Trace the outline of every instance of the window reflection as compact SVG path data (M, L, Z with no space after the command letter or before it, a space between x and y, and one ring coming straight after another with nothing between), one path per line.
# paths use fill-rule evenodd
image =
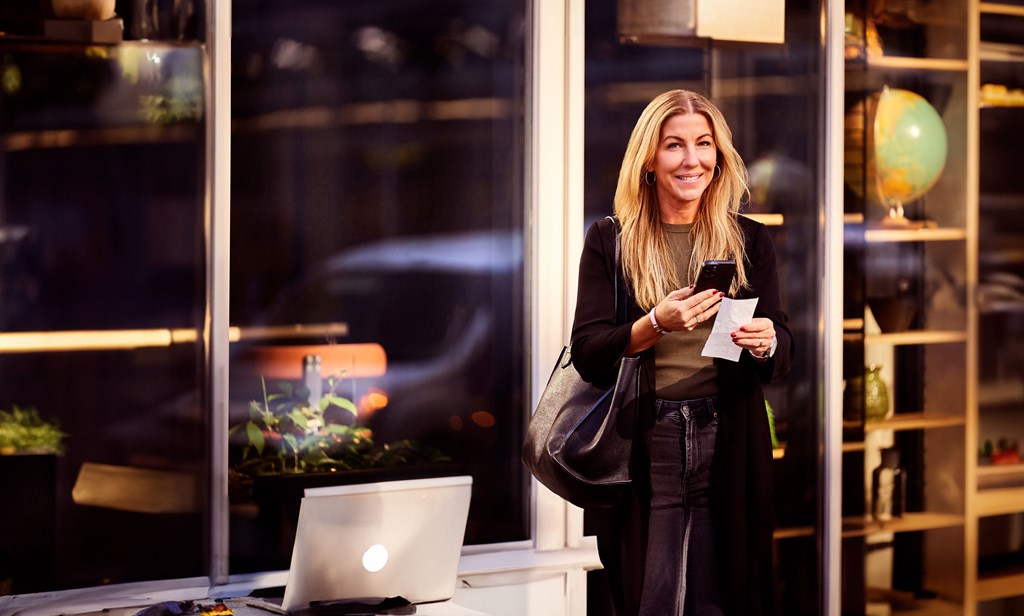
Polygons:
M58 454L18 446L16 431L0 428L0 490L5 496L0 523L0 594L17 594L128 582L204 576L208 462L201 337L205 260L201 231L204 141L202 48L189 43L172 46L131 42L118 46L45 45L27 40L5 39L0 57L0 148L0 409L13 417L17 410L34 409L41 420L55 422L65 435Z
M481 543L527 539L525 479L519 459L524 403L523 153L524 7L520 1L453 2L446 5L367 1L330 4L303 2L273 5L237 1L233 7L233 140L231 322L238 327L303 326L290 340L272 336L231 345L231 572L287 568L299 486L466 472L474 474L474 493L466 542ZM288 465L274 463L270 440L279 440Z

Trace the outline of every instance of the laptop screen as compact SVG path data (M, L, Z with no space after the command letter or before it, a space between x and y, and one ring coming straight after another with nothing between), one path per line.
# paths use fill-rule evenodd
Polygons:
M295 541L282 606L288 612L305 608L313 602L340 601L370 601L399 596L414 604L447 600L453 596L470 501L472 477L458 476L306 489L300 507Z

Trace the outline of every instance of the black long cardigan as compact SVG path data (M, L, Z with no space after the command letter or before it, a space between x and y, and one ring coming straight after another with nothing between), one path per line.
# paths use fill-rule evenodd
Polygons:
M773 496L771 482L772 446L761 385L784 376L789 369L794 344L781 303L775 250L769 231L761 224L739 215L738 220L744 234L749 288L738 294L740 298L758 297L755 316L771 318L777 333L778 345L772 358L761 364L744 352L737 363L718 359L719 433L711 470L724 488L711 497L713 519L725 521L716 526L716 540L721 566L720 577L729 615L772 614L774 601L772 575ZM633 488L621 504L611 509L587 511L588 520L597 520L599 553L610 581L617 612L622 616L638 613L646 552L649 491L647 446L653 424L654 348L641 352L641 395L638 407L638 435L632 456ZM609 219L601 219L589 227L580 263L578 296L572 336L573 361L582 378L597 383L613 381L618 363L629 343L631 324L645 312L630 299L627 324L615 323L614 292L615 262L614 258L615 226Z

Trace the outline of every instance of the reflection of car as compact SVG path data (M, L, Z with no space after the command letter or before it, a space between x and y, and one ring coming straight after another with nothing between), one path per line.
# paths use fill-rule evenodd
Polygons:
M359 247L334 256L272 304L266 325L345 322L348 328L348 337L320 343L377 343L384 348L388 368L383 376L356 379L354 394L360 395L371 388L382 390L390 403L373 419L376 429L396 437L436 430L439 424L449 425L451 417L475 411L497 411L488 407L507 397L514 382L509 380L521 358L521 297L522 240L512 233L466 233L462 234L393 240ZM342 385L341 394L351 393L352 383Z
M410 438L438 448L461 464L468 464L475 476L474 517L490 521L466 537L474 543L522 538L522 468L518 464L525 405L523 244L520 234L479 232L392 240L354 248L326 260L314 272L280 296L259 325L346 323L349 335L339 339L302 340L302 344L379 343L386 355L385 374L343 380L337 393L360 402L368 391L380 391L386 396L387 406L363 416L379 443ZM256 396L260 376L242 362L232 362L233 422L244 418L247 410L239 396ZM250 391L242 394L235 384Z

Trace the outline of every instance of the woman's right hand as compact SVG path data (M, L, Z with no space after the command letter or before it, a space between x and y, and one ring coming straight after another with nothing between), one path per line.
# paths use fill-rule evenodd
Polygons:
M693 295L693 286L671 291L655 308L655 318L660 326L669 331L691 331L714 316L720 308L724 293L712 288Z
M717 313L724 293L711 289L693 295L693 286L670 292L653 310L659 327L669 332L676 331L691 331ZM629 343L626 350L626 355L634 355L653 346L663 336L654 327L649 314L634 322Z

